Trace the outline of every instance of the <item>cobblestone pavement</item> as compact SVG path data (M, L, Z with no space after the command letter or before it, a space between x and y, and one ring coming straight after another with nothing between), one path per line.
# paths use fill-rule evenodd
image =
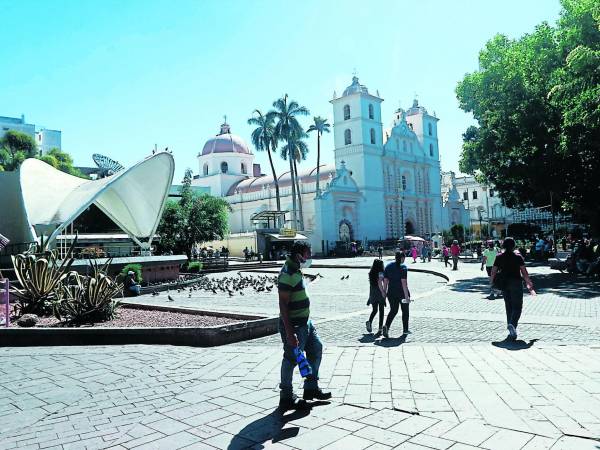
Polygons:
M142 449L212 448L387 449L600 449L600 287L539 267L529 268L539 293L537 297L526 296L518 343L510 346L496 341L505 337L503 301L486 299L486 281L476 264L462 263L458 272L449 271L438 262L413 264L415 268L434 269L451 277L449 285L432 275L410 272L408 281L416 301L411 304L411 328L413 332L406 341L397 337L400 318L392 329L392 339L382 340L364 332L366 316L366 269L310 269L324 276L310 286L312 316L325 345L319 383L333 393L332 403L316 405L310 413L281 415L276 412L281 345L277 336L216 348L146 346L0 348L0 449L26 448L77 449L89 448ZM206 309L276 314L276 296L248 294L242 297L193 296L171 292L177 304ZM327 260L328 264L370 265L369 257L350 260ZM140 297L141 302L165 302L166 294L156 298ZM296 373L295 383L300 390L301 381Z
M487 345L411 345L396 347L327 347L321 370L321 385L333 392L332 401L314 406L310 413L279 414L276 410L280 352L272 346L228 346L210 349L160 346L60 347L1 349L0 448L92 449L97 448L129 449L284 448L313 449L448 449L598 449L600 432L600 347L566 346L536 346L524 351L512 351ZM295 385L301 385L296 374Z

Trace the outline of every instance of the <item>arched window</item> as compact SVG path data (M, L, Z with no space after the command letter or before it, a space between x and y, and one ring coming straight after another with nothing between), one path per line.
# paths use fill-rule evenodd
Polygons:
M349 145L352 143L351 136L351 131L350 129L346 129L344 133L345 143L345 145Z
M430 122L428 125L428 133L431 137L432 133L432 125Z
M203 167L203 173L206 177L208 174L208 164L205 163Z
M369 104L368 109L369 119L374 119L374 109L372 104Z
M222 162L221 165L221 172L225 174L226 173L228 172L228 166L227 162Z
M247 174L247 170L246 165L245 163L241 163L241 173L243 174Z
M405 191L406 191L407 187L407 180L405 175L403 175L402 178L402 190Z
M349 120L350 118L350 107L349 105L345 105L344 108L344 120Z
M434 154L433 148L433 144L429 144L429 153L432 158Z
M371 144L375 144L376 142L375 131L372 127L370 130L370 140Z

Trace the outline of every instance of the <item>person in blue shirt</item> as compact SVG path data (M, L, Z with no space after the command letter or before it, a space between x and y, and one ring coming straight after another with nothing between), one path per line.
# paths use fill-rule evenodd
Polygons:
M383 336L389 339L389 329L400 307L402 312L403 336L410 333L408 325L409 321L409 313L410 293L407 283L407 268L404 263L405 259L405 254L400 251L396 251L395 256L395 261L386 266L384 272L384 289L387 294L388 301L390 305L390 310L383 328Z

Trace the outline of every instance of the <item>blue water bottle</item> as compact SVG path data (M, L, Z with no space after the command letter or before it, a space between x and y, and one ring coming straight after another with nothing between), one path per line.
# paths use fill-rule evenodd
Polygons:
M301 376L304 378L312 374L312 369L305 356L303 352L298 347L294 348L294 352L299 369Z

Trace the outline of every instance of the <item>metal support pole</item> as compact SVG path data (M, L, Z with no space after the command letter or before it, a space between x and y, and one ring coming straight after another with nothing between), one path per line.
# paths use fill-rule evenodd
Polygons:
M10 324L10 293L9 295L10 288L10 283L8 279L0 280L4 286L0 293L2 293L3 304L5 305L5 320L4 325L8 328Z

